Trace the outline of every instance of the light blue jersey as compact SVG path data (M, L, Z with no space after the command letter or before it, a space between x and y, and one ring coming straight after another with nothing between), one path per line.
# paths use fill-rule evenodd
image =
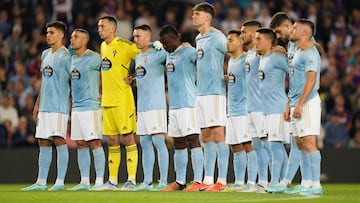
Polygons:
M71 79L72 101L72 111L82 111L97 110L101 108L99 100L98 101L99 95L100 69L102 61L101 56L97 53L90 50L86 50L86 52L79 58L76 57L76 55L72 56L71 71Z
M42 80L40 97L39 112L46 112L61 113L68 114L69 112L70 81L70 75L71 57L69 51L64 47L62 47L53 54L51 48L47 49L42 52L41 61L42 61L40 70L42 73Z
M258 79L258 71L260 59L260 56L256 53L256 49L252 49L247 52L247 54L245 64L246 77L247 95L247 104L248 112L262 112L263 110L261 98L260 93L260 89L259 85L260 81Z
M144 53L140 53L136 55L135 61L135 65L137 89L137 112L143 112L153 110L166 109L165 89L164 72L164 67L166 60L167 52L164 50L157 51L152 49Z
M226 93L223 64L224 66L224 56L226 52L226 39L225 35L215 28L211 28L203 37L200 33L196 38L197 60L197 95L201 96L208 95L225 95Z
M288 95L290 99L290 104L291 108L296 106L301 95L302 94L304 85L306 81L306 73L310 71L316 72L316 82L313 89L308 97L306 101L311 99L318 95L317 91L319 87L320 73L320 56L315 46L310 47L304 50L300 49L296 50L294 57L292 61L293 66L293 70L290 74L290 87Z
M261 56L259 67L258 77L260 80L260 87L261 97L263 105L263 112L265 115L272 114L280 114L284 112L285 106L288 100L286 95L285 88L285 78L286 74L289 70L288 62L286 57L284 54L275 52L270 52L264 56Z
M168 54L166 61L166 66L168 83L169 105L169 109L178 109L186 107L195 107L196 97L196 87L195 83L196 77L196 49L192 47L183 47L172 53Z
M247 107L247 97L246 80L245 63L246 55L244 54L235 59L230 58L228 64L228 106L228 110L227 115L230 116L242 116L247 115L248 112Z

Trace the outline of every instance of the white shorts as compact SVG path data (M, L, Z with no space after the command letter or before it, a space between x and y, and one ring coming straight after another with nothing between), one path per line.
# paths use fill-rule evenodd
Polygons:
M316 97L315 97L303 104L302 114L301 118L295 118L292 116L293 114L294 108L291 108L291 114L292 127L292 131L294 135L295 136L304 137L310 135L320 135L321 115L321 101L319 96L318 96Z
M101 127L102 117L101 110L94 110L92 111L73 111L71 115L71 139L74 140L83 140L87 141L97 139L102 139L102 125Z
M223 95L208 95L204 96L197 96L196 101L196 111L200 129L201 128L205 128L215 126L225 126L226 124L226 97Z
M63 138L66 139L67 127L69 116L68 114L59 113L47 112L39 112L38 117L38 122L36 128L36 132L35 136L36 138L45 139L53 139L50 137L54 136L58 136Z
M264 116L262 112L252 112L248 113L248 127L249 133L251 137L256 137L260 138L267 137L267 132L264 125Z
M183 108L179 109L170 109L169 112L169 117L168 132L169 136L174 137L184 137L188 135L195 134L200 134L200 129L197 122L196 115L196 109L194 108Z
M167 119L166 112L165 108L160 110L154 110L142 112L138 112L137 115L137 134L140 135L148 135L160 133L166 133L167 131Z
M231 145L244 143L247 142L251 141L251 137L248 130L248 116L235 116L231 117L227 117L226 133L226 143Z
M282 114L270 114L268 115L264 115L265 125L266 128L268 133L268 141L281 141L281 142L285 141L285 122Z
M284 144L290 144L291 142L292 136L293 138L291 131L291 123L289 122L284 121Z

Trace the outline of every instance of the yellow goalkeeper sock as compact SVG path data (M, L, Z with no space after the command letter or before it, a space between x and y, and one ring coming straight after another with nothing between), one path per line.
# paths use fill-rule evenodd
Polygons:
M137 163L138 165L138 151L137 146L135 143L134 145L126 146L127 166L128 175L129 179L136 183Z
M118 184L118 175L121 158L120 146L109 146L108 164L109 170L109 180L114 184Z

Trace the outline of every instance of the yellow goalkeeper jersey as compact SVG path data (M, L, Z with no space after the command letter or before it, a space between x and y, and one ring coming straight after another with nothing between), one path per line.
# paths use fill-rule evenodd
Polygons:
M135 105L131 86L125 83L124 78L128 76L130 67L131 60L134 59L139 50L133 42L117 37L108 45L105 41L101 43L100 52L102 59L102 68L101 72L102 80L102 106L106 107L113 106L119 106L129 108L135 108Z

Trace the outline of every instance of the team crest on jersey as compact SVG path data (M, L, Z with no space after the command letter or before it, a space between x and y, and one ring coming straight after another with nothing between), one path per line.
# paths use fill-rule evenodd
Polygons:
M264 71L260 70L258 72L258 77L260 80L264 80L265 76L265 75Z
M53 68L51 66L47 65L44 69L43 74L44 77L48 78L52 77L53 73Z
M166 68L168 73L173 73L175 71L175 67L174 63L170 61L170 62L166 64Z
M114 58L117 53L116 49L115 51L114 49L113 54Z
M109 59L105 57L104 59L103 57L102 64L102 70L106 71L112 68L112 64L110 60Z
M248 61L246 61L245 64L245 72L250 72L250 65Z
M146 74L146 70L143 66L139 65L141 66L136 67L135 73L136 71L136 76L137 78L141 78L145 76Z
M200 49L197 49L197 57L199 58L203 58L204 56L204 50L202 48L198 48Z
M81 75L79 71L79 69L78 71L75 67L71 72L71 79L75 81L80 79Z
M229 73L228 76L228 83L229 85L233 85L236 81L236 78L234 74L233 73Z

